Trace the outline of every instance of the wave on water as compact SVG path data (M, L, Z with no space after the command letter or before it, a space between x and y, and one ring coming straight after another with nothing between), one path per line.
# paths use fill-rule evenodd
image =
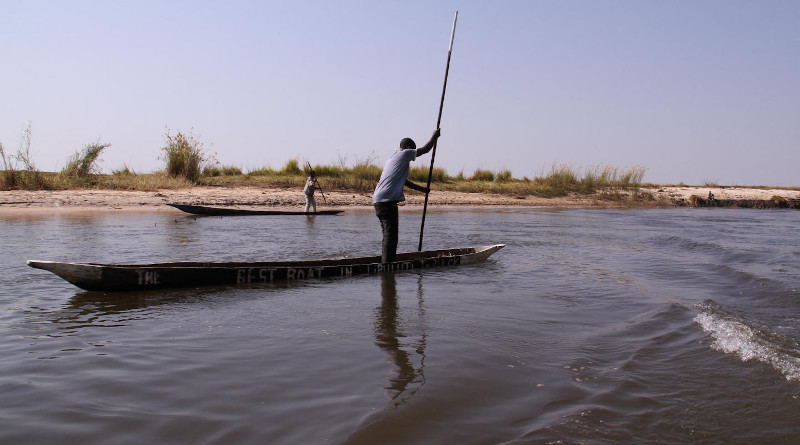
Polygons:
M724 308L712 300L706 300L696 306L702 311L694 319L714 340L712 348L726 353L738 355L743 361L756 360L769 365L785 376L788 381L800 381L800 345L797 340L771 331L765 326L760 326L752 320L746 319L743 315Z
M676 248L681 251L697 252L702 251L712 253L725 253L725 247L713 242L705 240L694 240L683 236L659 234L653 238L654 244L662 246L668 246Z

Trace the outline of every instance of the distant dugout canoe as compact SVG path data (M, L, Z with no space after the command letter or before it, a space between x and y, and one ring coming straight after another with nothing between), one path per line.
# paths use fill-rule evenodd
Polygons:
M254 210L230 208L177 204L166 204L184 212L197 215L220 216L262 216L269 215L273 216L288 215L337 215L344 212L344 210L323 210L315 212L293 211L267 210Z
M381 263L381 256L281 262L179 262L154 264L124 265L85 263L73 263L31 260L26 263L31 267L46 270L83 289L93 291L117 291L209 286L218 285L246 285L280 283L338 277L347 277L393 271L420 269L443 266L454 266L481 262L505 245L503 244L484 246L403 253L397 255L397 260L390 263Z

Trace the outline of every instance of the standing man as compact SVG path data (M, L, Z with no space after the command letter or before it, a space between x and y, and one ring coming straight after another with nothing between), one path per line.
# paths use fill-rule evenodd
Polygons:
M318 187L316 185L316 179L315 174L312 169L309 175L305 184L304 191L305 196L306 200L305 207L305 213L309 213L309 210L313 208L312 213L316 213L316 203L314 195L315 191Z
M431 150L440 136L440 129L437 128L428 142L422 148L417 148L413 140L409 138L402 139L399 148L390 156L386 162L379 181L374 192L373 199L376 214L381 224L383 237L382 244L382 262L387 263L395 260L398 241L398 202L404 202L403 186L422 192L428 193L429 189L411 182L407 179L411 161Z

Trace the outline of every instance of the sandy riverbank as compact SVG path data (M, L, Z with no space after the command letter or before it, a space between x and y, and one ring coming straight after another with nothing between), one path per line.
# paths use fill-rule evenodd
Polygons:
M0 191L0 212L99 210L116 211L137 209L178 211L164 205L172 203L219 206L256 207L269 207L283 209L296 209L304 207L304 198L301 190L273 188L241 187L191 187L193 188L161 190L153 192L85 189L81 190L37 191ZM492 194L454 192L433 190L429 199L429 206L538 206L561 207L633 207L686 205L692 195L706 197L710 191L719 200L771 200L773 196L780 196L788 200L800 200L800 191L791 190L718 187L660 187L640 189L640 193L651 195L652 199L634 202L627 200L609 200L601 194L591 195L574 195L552 198L545 198L532 196L516 197ZM320 195L316 197L319 209L330 207L369 207L372 203L372 194L343 191L327 191L325 203ZM425 196L415 192L407 193L407 205L412 206L422 206Z

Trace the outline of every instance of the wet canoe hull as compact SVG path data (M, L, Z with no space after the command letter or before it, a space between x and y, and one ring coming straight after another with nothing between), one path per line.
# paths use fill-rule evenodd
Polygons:
M406 253L398 254L396 262L381 264L379 256L352 258L282 262L187 262L133 265L123 265L84 263L71 263L29 260L29 266L51 272L80 288L95 291L116 291L208 286L215 285L242 285L279 283L335 277L344 277L380 273L386 271L410 270L444 266L453 266L483 261L505 245L496 245Z
M170 206L187 213L198 215L221 216L271 216L294 215L335 215L345 212L342 210L323 210L315 212L291 211L269 210L254 210L230 208L177 204L167 204Z

